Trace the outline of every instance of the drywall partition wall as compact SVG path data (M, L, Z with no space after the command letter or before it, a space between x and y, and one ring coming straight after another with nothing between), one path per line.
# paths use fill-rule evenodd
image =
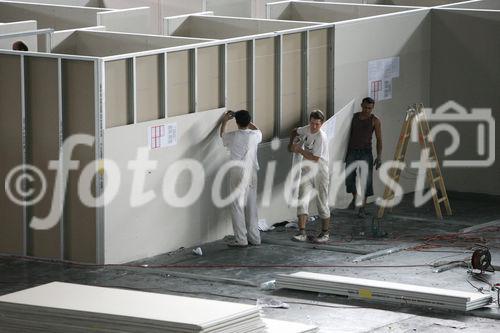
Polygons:
M496 0L475 0L473 1L468 1L460 2L456 4L447 6L442 8L452 8L473 9L477 9L496 10L500 10L500 1Z
M103 57L159 49L167 48L177 46L206 42L206 40L200 39L183 38L141 34L122 33L93 31L85 31L79 30L68 36L67 40L59 43L51 52L58 53L99 57Z
M287 137L292 129L300 125L302 118L302 41L302 34L298 33L288 34L283 35L282 46L282 91L281 95L282 105L282 111L280 125L280 137Z
M275 87L276 82L275 79L275 38L264 38L255 41L255 90L253 116L255 124L261 129L263 136L263 141L268 141L274 138L276 117L275 110L275 98L276 100Z
M141 8L123 9L97 13L97 25L107 26L105 30L119 32L127 32L151 34L156 32L156 27L153 26L153 21L151 20L152 14L152 9L148 7L139 7Z
M383 149L382 160L393 159L396 143L398 139L407 106L411 104L421 102L429 106L430 96L430 34L431 22L428 8L412 11L363 19L351 22L344 22L335 24L335 61L334 79L335 95L334 108L336 112L353 99L359 102L369 94L368 69L369 62L389 58L399 58L399 74L387 80L392 87L392 97L385 99L379 97L375 105L375 113L382 121ZM413 191L415 185L411 175L415 173L415 169L407 171L410 176L401 178L401 183L405 191ZM412 160L418 157L417 143L409 146L407 160ZM374 182L376 195L380 195L383 188L377 175ZM360 109L358 104L355 109Z
M206 15L190 15L176 30L168 32L173 36L198 38L221 39L255 35L304 27L315 25L315 23L293 22L273 20L225 17ZM169 18L164 19L169 21Z
M247 109L248 103L248 97L247 93L248 85L248 64L250 60L248 57L248 51L252 48L247 45L252 42L243 41L245 42L229 43L227 46L227 85L227 109L234 110Z
M171 16L163 18L163 23L164 21L162 34L168 36L173 35L173 31L174 32L188 19L192 16L195 15L211 15L215 14L211 11L207 11L203 12L199 12L190 14L179 15L175 16Z
M429 7L440 6L463 1L465 0L361 0L368 4L392 5L408 6Z
M219 68L220 64L220 49L224 47L224 45L220 46L204 47L197 49L197 59L196 74L197 78L196 82L197 86L196 88L197 100L196 111L203 111L215 109L223 106L224 101L220 100L221 80Z
M71 159L79 161L79 169L70 171L68 175L68 182L65 200L64 217L64 249L63 258L76 261L94 263L98 262L96 251L97 246L96 221L96 209L88 206L83 203L78 194L78 182L81 176L83 168L96 159L95 144L91 146L80 144L75 147L71 155ZM62 95L63 136L65 140L77 134L83 134L94 136L96 132L95 89L95 66L93 61L63 59L61 63ZM90 192L95 196L95 185L93 181Z
M106 128L110 128L134 123L134 116L132 104L133 102L133 92L130 91L130 86L129 82L133 81L129 60L120 60L110 61L105 63L105 120Z
M219 120L225 109L218 109L161 120L105 130L104 155L117 163L120 167L121 177L120 188L117 195L105 209L105 263L122 263L163 253L183 247L193 246L220 239L232 231L227 208L219 208L214 205L212 199L212 191L215 175L229 158L229 154L223 146L218 133ZM145 178L144 191L154 193L154 200L132 207L130 202L133 173L127 167L128 161L136 159L138 149L147 149L149 161L157 161L157 167L149 170ZM148 140L148 128L155 126L170 126L176 129L176 144L163 148L151 149ZM199 196L195 195L191 203L184 197L199 191ZM221 194L225 199L226 195L223 186ZM186 169L195 166L194 173ZM204 169L202 174L198 167ZM185 207L181 204L190 204Z
M308 67L309 71L308 76L308 91L307 110L319 109L327 113L328 99L328 90L329 86L328 79L328 67L329 63L328 54L328 29L319 29L309 32L309 54Z
M49 35L39 35L39 45L38 52L55 53L63 53L77 55L77 42L76 38L69 38L77 31L105 31L107 27L101 26L94 26L96 27L91 27L79 29L74 29L57 31L53 32ZM65 52L55 52L55 50L60 50ZM50 38L50 43L46 40ZM60 47L59 44L64 44ZM49 43L51 48L49 50Z
M22 78L21 65L22 57L18 55L12 55L0 54L0 132L2 136L2 140L0 140L0 156L2 156L2 161L0 164L0 178L5 180L10 171L23 163L22 104ZM0 192L0 253L19 254L24 254L24 237L25 233L24 229L23 210L22 205L14 203L4 190Z
M206 10L213 11L216 15L221 16L244 17L254 17L253 13L255 6L255 0L206 0Z
M20 36L8 38L2 37L2 35L6 35L14 33L23 32L33 31L37 30L37 22L32 20L33 21L29 21L6 23L0 23L0 49L5 49L12 50L12 44L17 41L21 41L26 44L29 50L33 51L37 51L37 39L36 35L32 35Z
M190 77L189 64L189 51L180 51L178 52L171 52L167 53L167 113L167 117L182 115L184 115L190 112L190 90L189 81Z
M385 14L399 12L415 8L410 7L392 6L365 5L334 3L325 3L305 1L292 1L285 6L286 3L269 4L269 18L274 19L298 21L327 22L335 22Z
M135 71L136 75L136 94L137 122L141 122L159 119L163 117L161 94L162 85L161 85L163 73L162 69L163 63L163 54L159 55L155 55L139 57L136 58L136 67Z
M498 158L500 151L498 141L500 110L500 101L498 94L500 83L500 43L497 35L500 30L500 17L499 12L479 10L452 10L438 9L432 10L431 97L431 105L434 111L444 105L441 110L452 116L448 123L458 131L461 139L457 151L446 157L442 152L454 142L449 133L439 132L435 141L443 163L451 163L458 160L463 160L464 167L443 167L447 189L456 191L483 193L500 195L500 164ZM491 109L492 116L496 119L495 125L496 139L495 149L491 152L493 141L490 132L486 110L472 110L476 108ZM464 121L456 121L453 115L462 112ZM481 161L488 166L483 167L475 166ZM490 158L496 156L492 165ZM457 103L444 104L451 100Z
M39 29L48 28L52 28L56 30L62 30L89 27L97 25L97 13L107 11L107 9L97 8L75 7L41 4L4 2L0 2L0 22L8 22L30 20L37 20Z
M60 5L70 6L89 7L103 7L102 0L26 0L22 1L14 0L2 0L2 2L16 2L37 3L41 4Z

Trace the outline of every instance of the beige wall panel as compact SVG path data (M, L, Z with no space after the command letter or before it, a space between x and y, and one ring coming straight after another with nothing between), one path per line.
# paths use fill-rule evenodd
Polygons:
M55 171L48 169L49 161L59 159L59 126L58 93L58 76L57 59L35 58L28 58L27 65L27 85L26 89L28 97L27 106L27 111L29 115L29 145L31 152L30 163L39 168L43 173L47 181L47 191L41 201L31 207L30 211L32 216L43 218L49 214L52 203L55 178ZM39 257L51 257L60 258L60 225L58 224L49 230L30 230L31 236L31 241L29 254ZM33 186L37 194L41 188L41 184L37 181Z
M467 160L472 161L486 161L490 155L495 159L492 165L481 167L447 167L443 169L447 189L455 191L500 195L500 146L499 142L500 124L500 99L498 94L500 85L500 44L497 39L500 28L500 16L498 12L467 10L437 10L432 12L432 41L431 106L435 109L452 100L465 108L465 112L473 112L473 108L491 109L492 116L496 121L493 127L496 137L496 144L492 154L488 153L491 147L489 125L487 121L475 118L464 122L450 120L449 124L456 128L460 136L460 143L456 152L448 156L444 157L444 149L452 145L452 137L445 131L439 133L435 141L441 161ZM484 154L479 153L479 126L484 126ZM446 112L451 113L458 112L452 103ZM479 114L485 114L486 110L477 110Z
M138 122L153 120L159 119L161 114L160 93L160 78L163 74L160 70L160 57L164 57L162 53L161 55L155 55L136 58L136 86L137 112Z
M275 50L273 38L257 39L255 46L255 105L254 116L256 124L262 131L263 135L263 141L268 141L272 139L274 134L275 110Z
M189 78L188 55L188 51L183 51L179 52L167 53L167 105L168 103L167 112L167 117L177 116L189 113Z
M8 55L0 55L0 131L2 138L0 141L0 154L1 158L0 169L0 179L5 180L6 176L12 168L22 164L22 124L21 95L21 67L20 56ZM8 197L5 190L0 191L0 253L19 254L23 254L23 212L22 207L12 202Z
M368 61L393 57L399 57L400 64L399 77L392 79L392 99L376 101L374 113L381 119L382 125L383 145L382 160L388 160L393 158L407 106L412 103L419 102L429 105L430 83L430 44L431 22L428 9L412 13L402 13L398 15L368 19L354 24L347 23L335 25L335 80L334 84L335 90L334 111L337 112L353 99L356 99L355 112L359 111L361 99L368 95ZM415 188L414 174L416 170L407 167L403 172L400 183L405 192L413 192ZM409 144L406 161L413 161L419 157L419 148L417 144ZM383 188L378 173L374 173L374 189L375 195L382 196Z
M297 33L283 36L282 72L282 106L281 127L280 131L281 137L288 136L290 131L300 124L301 116L301 35Z
M220 85L219 78L219 46L207 47L198 49L197 77L198 111L204 111L219 108L219 89Z
M105 87L106 127L108 128L126 125L132 123L134 119L129 119L130 117L128 109L129 93L127 83L129 78L127 60L118 60L105 63Z
M328 61L327 57L328 53L327 42L327 29L323 30L310 31L309 50L309 95L308 104L309 112L313 109L319 109L326 113L327 101L327 75Z
M236 110L247 109L247 67L248 63L247 54L247 42L239 42L237 43L232 43L227 46L227 93L227 109L232 110ZM235 130L237 128L234 122L228 122L228 130Z
M65 217L64 229L65 233L65 258L71 260L96 263L96 214L95 209L85 206L78 197L77 187L81 171L89 163L95 159L95 150L93 146L77 145L72 153L72 159L80 161L80 170L70 171L68 179L68 186L66 194ZM95 130L94 62L64 60L63 64L64 100L63 108L64 124L64 139L76 134L86 134L94 136Z

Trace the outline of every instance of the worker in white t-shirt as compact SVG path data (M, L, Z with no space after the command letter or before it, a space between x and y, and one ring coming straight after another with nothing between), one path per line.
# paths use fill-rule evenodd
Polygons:
M292 238L293 240L303 242L307 240L305 228L306 223L309 214L308 209L309 203L313 189L317 192L316 198L317 208L322 224L322 230L316 238L315 242L323 243L329 241L330 210L328 204L329 171L328 166L329 155L328 152L328 142L326 133L320 129L326 119L323 112L319 110L315 110L310 113L309 125L297 128L292 131L290 136L289 151L302 155L305 160L315 163L316 171L306 165L301 168L301 181L299 187L299 194L297 211L298 219L299 233ZM317 172L313 177L307 177L309 172ZM298 136L298 144L296 141Z
M231 167L229 174L230 195L236 191L241 191L236 199L232 201L231 206L232 223L235 237L234 241L228 243L228 246L237 247L244 247L249 244L254 245L260 245L261 241L258 227L257 200L257 172L259 168L257 157L257 151L258 145L262 140L262 133L251 121L251 116L247 110L241 110L236 112L228 111L224 114L220 129L220 133L224 146L228 148L231 161L241 161L242 167ZM228 120L234 118L238 127L238 130L226 133L226 127Z

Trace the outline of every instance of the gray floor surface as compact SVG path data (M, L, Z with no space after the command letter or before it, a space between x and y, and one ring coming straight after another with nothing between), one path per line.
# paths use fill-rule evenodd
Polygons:
M286 290L262 290L259 285L275 278L276 274L308 271L468 291L472 292L479 288L497 298L488 285L471 277L465 264L440 273L433 272L435 263L469 261L475 244L488 245L495 265L500 265L500 228L495 227L468 234L457 234L460 229L500 219L500 197L470 194L449 193L454 215L443 220L435 220L432 203L416 209L412 204L413 196L406 195L404 202L378 223L371 218L375 215L375 206L368 207L369 216L361 220L351 211L335 211L330 247L318 247L290 241L295 229L282 226L262 234L264 243L259 247L228 248L223 241L200 245L204 255L195 255L192 248L183 248L173 252L124 265L95 266L43 261L0 255L0 295L53 281L59 281L181 295L253 304L257 302L266 304L284 302L290 305L288 309L263 307L262 312L266 317L318 325L322 333L339 332L500 332L500 311L496 302L485 309L464 313L400 305L364 302L323 294ZM357 263L352 261L363 253L402 246L408 246L407 250ZM491 283L500 283L500 273L485 273L482 277ZM312 221L308 226L308 233L314 234L318 225Z

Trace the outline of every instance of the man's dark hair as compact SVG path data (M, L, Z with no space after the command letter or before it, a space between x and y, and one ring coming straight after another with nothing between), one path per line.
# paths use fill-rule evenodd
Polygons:
M12 50L21 51L28 51L28 47L27 46L24 42L20 41L15 41L12 46Z
M235 120L237 124L241 127L247 127L251 121L251 116L249 112L245 110L240 110L236 112L235 111L234 116Z
M374 98L373 100L371 97L366 97L362 100L362 104L375 104Z
M314 109L310 114L309 120L310 119L318 119L322 121L320 122L324 122L325 118L325 117L322 111L318 109Z

